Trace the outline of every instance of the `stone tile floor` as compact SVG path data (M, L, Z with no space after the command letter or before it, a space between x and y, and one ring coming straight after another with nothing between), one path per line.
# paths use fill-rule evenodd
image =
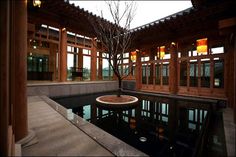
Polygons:
M91 138L67 120L61 115L52 108L44 101L40 97L35 96L31 97L28 97L28 125L29 129L35 131L38 142L36 144L23 148L22 149L22 156L114 156L113 154Z

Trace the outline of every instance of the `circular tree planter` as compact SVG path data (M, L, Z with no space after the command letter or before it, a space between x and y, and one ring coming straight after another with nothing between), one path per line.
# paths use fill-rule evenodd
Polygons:
M116 95L105 95L96 98L97 105L98 105L105 109L112 110L124 110L134 108L137 106L138 102L138 98L133 96L127 95L120 95L120 97L119 97Z

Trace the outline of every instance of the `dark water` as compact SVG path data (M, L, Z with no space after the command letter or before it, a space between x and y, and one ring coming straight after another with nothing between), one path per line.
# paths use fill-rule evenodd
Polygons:
M202 129L205 124L205 120L209 111L210 105L205 102L198 102L157 97L137 94L135 96L139 98L139 103L136 108L123 111L113 111L105 110L96 105L95 99L99 96L112 93L101 93L97 94L86 95L58 98L52 98L56 101L68 109L72 109L73 112L106 131L134 147L152 156L175 156L179 157L186 156L194 156L200 136L204 130Z

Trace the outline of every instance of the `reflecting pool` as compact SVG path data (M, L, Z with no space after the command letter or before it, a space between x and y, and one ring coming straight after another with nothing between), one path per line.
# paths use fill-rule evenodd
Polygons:
M118 111L106 110L96 105L96 97L106 94L112 94L110 93L99 93L97 94L83 95L77 96L54 98L53 99L68 109L72 109L72 112L80 116L121 140L138 149L151 156L196 156L200 148L199 144L202 143L202 139L206 128L205 126L209 116L211 103L205 102L185 100L161 97L138 94L124 93L127 94L133 95L139 98L139 105L135 108L123 111Z

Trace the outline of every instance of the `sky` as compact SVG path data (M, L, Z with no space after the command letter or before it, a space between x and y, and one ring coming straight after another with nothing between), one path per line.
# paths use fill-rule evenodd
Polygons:
M178 12L188 8L192 6L192 4L190 0L185 0L183 1L136 1L135 0L137 9L135 14L134 19L131 24L131 29L140 26L154 21L167 16ZM77 6L79 5L79 7L89 11L90 12L99 16L101 15L101 10L102 10L104 18L112 22L113 22L110 14L106 5L104 1L86 1L70 0L70 3L74 3L76 7ZM121 2L124 3L124 1Z
M193 6L190 0L178 1L171 1L167 0L165 1L161 1L157 0L159 1L136 1L135 0L137 9L135 14L134 19L131 24L131 29L134 28L138 27L162 18L178 12ZM89 11L90 12L99 16L101 15L101 10L102 10L104 18L112 22L112 18L109 11L107 6L104 1L86 1L74 0L70 0L70 3L74 3L76 7L77 6L79 5L79 7ZM90 58L86 57L84 59L84 67L90 69ZM73 66L73 60L74 59L68 58L68 67ZM108 63L104 63L104 67L108 67ZM124 2L123 0L122 3Z

